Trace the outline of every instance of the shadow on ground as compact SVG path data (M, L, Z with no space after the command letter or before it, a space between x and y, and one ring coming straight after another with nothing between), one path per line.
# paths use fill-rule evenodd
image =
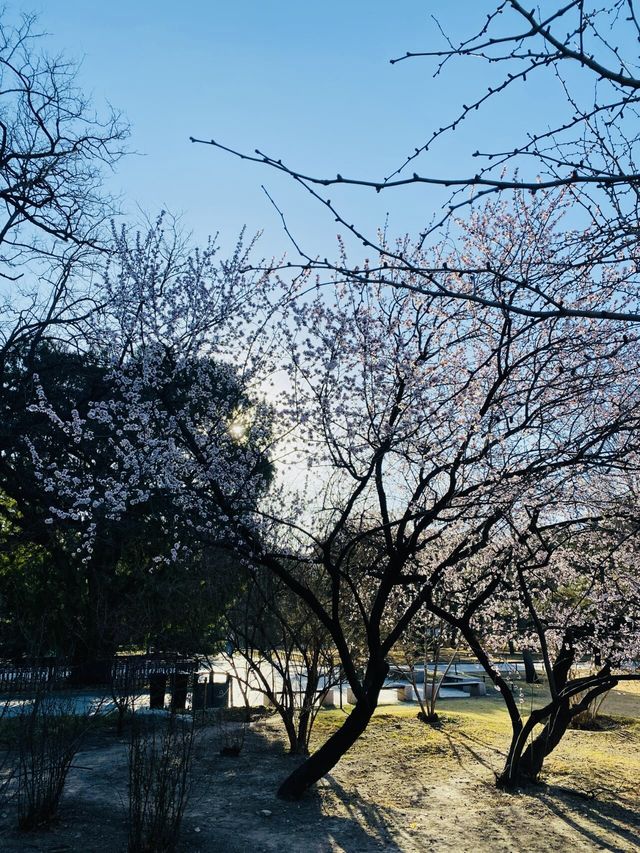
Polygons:
M630 849L640 849L640 816L637 809L628 808L619 802L614 803L587 797L580 791L572 792L566 788L553 785L545 785L538 789L534 788L526 792L528 796L539 801L565 824L581 836L585 842L595 847L616 853L625 853Z

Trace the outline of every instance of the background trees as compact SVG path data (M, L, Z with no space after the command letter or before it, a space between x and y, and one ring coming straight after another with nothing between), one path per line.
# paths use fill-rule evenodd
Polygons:
M106 307L87 318L83 340L54 345L43 342L7 360L3 397L2 487L4 495L7 603L18 602L25 583L33 585L40 563L31 563L31 573L10 569L11 561L21 562L20 542L44 552L38 581L54 592L60 605L52 617L60 624L43 639L39 631L29 639L35 644L45 642L44 649L72 653L79 667L110 657L120 643L171 643L185 647L184 627L200 635L188 637L188 648L205 642L210 623L215 621L211 596L203 595L208 572L204 545L229 536L226 521L198 463L216 467L238 512L253 506L270 473L263 449L269 433L268 409L252 406L235 368L213 357L221 350L212 338L226 310L236 323L238 313L222 300L221 290L229 287L228 299L240 298L242 253L219 268L213 247L191 256L182 253L176 240L170 243L159 226L129 245L126 233L118 235L119 254L111 266ZM195 616L194 596L209 603L209 613ZM197 460L195 467L184 446L185 435ZM43 624L34 611L31 629Z
M11 24L7 12L3 12L0 28L0 244L0 355L2 359L14 349L24 350L47 331L49 335L63 334L68 338L90 310L95 295L86 286L76 291L74 273L81 265L85 270L96 264L96 249L105 246L109 217L116 211L103 183L104 171L114 166L122 154L127 124L111 110L101 118L75 84L75 66L61 57L49 57L40 46L40 36L33 18L24 16L16 26Z
M59 584L51 583L50 568L60 555L44 522L46 504L41 487L34 479L26 443L29 432L27 406L35 400L33 374L42 367L50 394L68 415L67 391L71 400L88 396L90 386L100 384L101 372L94 357L83 358L72 342L86 333L88 319L100 296L91 289L91 273L98 265L108 232L107 221L116 209L103 184L104 171L115 165L122 153L128 126L110 109L101 118L76 85L74 63L45 54L34 18L25 16L14 26L5 10L0 21L0 287L0 375L2 379L2 422L0 428L2 483L2 567L4 603L19 629L11 631L17 650L58 644L70 625L62 627L66 604L71 600L73 583L64 594ZM56 445L56 435L46 436L42 420L33 428L41 444ZM58 579L69 575L65 560L58 562ZM15 452L21 441L24 456L19 461Z
M22 261L32 259L35 252L47 258L57 241L97 245L102 237L100 231L111 211L102 188L102 168L112 166L121 154L126 128L119 116L112 112L101 118L96 115L87 99L75 85L75 65L61 57L48 57L39 47L34 18L25 17L14 27L4 17L0 31L0 100L2 107L0 126L0 194L4 215L1 229L3 252L4 276L12 277L7 268L16 268Z
M267 570L254 567L243 573L232 562L228 567L229 598L235 594L235 600L226 606L223 621L231 649L230 658L242 690L247 691L252 687L262 692L284 722L291 754L308 755L310 738L315 719L328 690L340 681L340 670L330 634L304 602L283 582ZM302 574L292 566L290 570L293 576L299 575L301 583L314 587L309 568ZM224 592L225 586L219 574L215 582ZM236 663L239 657L244 663L244 676Z

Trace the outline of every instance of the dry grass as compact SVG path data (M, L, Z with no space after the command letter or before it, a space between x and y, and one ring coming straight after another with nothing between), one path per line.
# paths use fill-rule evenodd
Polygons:
M355 796L374 804L400 851L434 850L517 851L521 853L545 853L559 849L637 851L640 834L640 685L626 685L609 696L603 712L614 718L611 728L601 731L569 731L560 746L547 760L541 785L516 795L496 790L494 774L501 769L510 737L510 723L499 695L467 700L443 700L437 708L443 724L434 728L417 721L415 705L379 707L366 733L334 770L336 778ZM316 734L316 746L338 726L344 715L339 711L329 711L319 716ZM525 694L524 711L546 701L546 688L536 685Z
M610 692L601 711L611 722L611 727L601 731L569 731L561 744L546 761L543 779L550 784L559 783L572 786L583 791L629 796L637 809L640 774L640 682L625 684ZM352 752L365 755L382 730L385 737L413 754L438 755L443 761L451 760L454 747L468 751L471 759L474 752L486 753L483 760L495 771L499 770L507 750L511 731L508 715L500 696L493 694L485 697L463 700L440 700L437 710L443 724L437 727L425 725L416 720L416 705L379 706L369 727ZM336 710L321 713L317 720L313 746L317 747L344 720L344 712ZM545 685L523 685L522 713L526 716L530 708L541 707L549 698Z

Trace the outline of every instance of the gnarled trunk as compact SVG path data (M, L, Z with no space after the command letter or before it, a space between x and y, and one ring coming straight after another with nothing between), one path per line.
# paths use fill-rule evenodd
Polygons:
M536 780L542 768L544 760L558 745L564 736L573 716L569 702L565 700L551 716L545 725L541 733L528 744L520 759L521 772L529 779Z
M503 771L496 781L499 787L512 788L536 782L541 771L546 757L558 746L565 734L573 718L587 707L593 700L616 684L615 677L608 676L605 680L595 684L577 704L572 704L568 696L558 699L545 708L533 712L519 731L514 731L508 756ZM528 742L535 725L544 722L543 730L537 736Z
M548 716L541 733L527 743L535 724L531 718L518 734L514 734L505 766L497 781L498 786L504 788L513 788L537 782L545 759L557 746L565 734L573 716L569 700L567 699L557 704Z
M375 673L369 672L365 682L364 695L360 698L343 724L325 743L285 779L278 790L278 797L287 800L296 800L301 798L308 789L331 770L365 730L377 706L378 697L388 670L388 665L384 662L376 667Z

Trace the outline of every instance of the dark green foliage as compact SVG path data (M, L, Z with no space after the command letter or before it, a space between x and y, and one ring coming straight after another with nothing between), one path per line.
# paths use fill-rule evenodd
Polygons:
M5 655L53 653L72 656L82 679L88 678L86 662L110 658L117 646L154 647L192 653L210 648L219 634L220 595L214 588L216 571L223 558L212 542L197 542L178 504L179 493L152 479L139 484L146 497L128 505L125 512L115 516L99 506L91 509L96 532L89 558L82 548L83 517L70 510L62 517L49 509L52 503L65 509L64 496L52 495L43 481L42 470L66 469L82 483L105 481L122 462L115 450L120 424L90 419L92 434L90 441L81 433L77 439L44 412L33 409L42 396L63 421L71 421L74 410L82 421L96 404L120 399L121 391L99 353L77 352L59 344L43 342L6 360L4 385L0 390L0 638ZM162 404L166 409L188 407L193 421L205 430L207 414L219 398L227 410L239 409L246 401L232 373L205 359L177 367L167 362ZM145 454L144 440L129 433L136 453ZM189 550L172 556L174 542L189 541ZM133 358L127 372L133 377L141 368ZM187 482L183 488L201 488L199 483ZM245 448L231 446L230 452L245 453ZM270 469L264 462L264 481ZM256 501L253 492L246 500Z

